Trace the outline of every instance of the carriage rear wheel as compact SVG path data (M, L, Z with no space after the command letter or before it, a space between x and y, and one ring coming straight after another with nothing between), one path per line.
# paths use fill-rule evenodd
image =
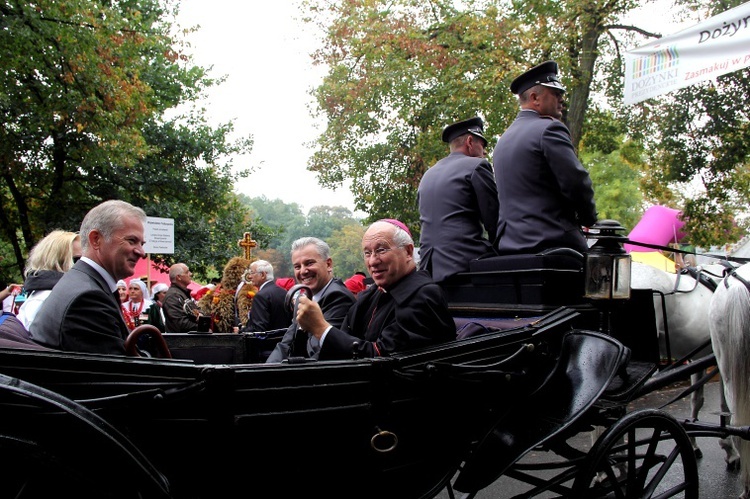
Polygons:
M695 455L689 438L685 430L671 415L657 409L646 409L630 413L616 422L604 432L594 445L577 474L572 490L572 498L650 498L654 497L694 499L699 498L699 480Z

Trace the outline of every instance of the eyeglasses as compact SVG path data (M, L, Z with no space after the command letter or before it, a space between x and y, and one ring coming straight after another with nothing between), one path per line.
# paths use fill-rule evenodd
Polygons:
M365 260L366 260L374 256L381 258L390 251L394 249L390 247L382 247L373 251L367 250L363 251L363 256Z

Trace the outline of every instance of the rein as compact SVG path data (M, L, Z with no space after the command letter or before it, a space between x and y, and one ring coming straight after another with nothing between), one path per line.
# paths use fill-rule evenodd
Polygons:
M718 284L703 274L708 274L718 279L723 279L726 286L728 287L726 277L733 276L739 280L750 290L750 283L736 274L737 266L733 265L732 262L739 264L750 263L750 258L723 256L725 255L716 255L708 253L698 254L692 251L687 251L669 247L625 239L623 243L676 253L710 257L718 259L720 264L725 267L723 275L716 275L706 271L701 267L688 267L678 271L673 290L668 294L683 293L689 293L696 289L699 282L713 292L715 291ZM679 290L680 277L684 274L690 275L695 280L695 284L691 289L685 290Z
M635 241L628 239L622 240L623 244L628 244L671 252L690 255L703 256L742 264L746 263L750 263L750 258L740 257L734 257L723 255L717 255L709 253L703 253L699 254L693 251L688 251L670 247Z

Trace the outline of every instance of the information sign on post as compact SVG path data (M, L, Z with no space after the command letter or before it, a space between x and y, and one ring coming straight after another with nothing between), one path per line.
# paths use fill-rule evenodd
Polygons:
M147 222L145 226L145 242L144 249L147 254L174 254L174 219L169 218L147 217Z

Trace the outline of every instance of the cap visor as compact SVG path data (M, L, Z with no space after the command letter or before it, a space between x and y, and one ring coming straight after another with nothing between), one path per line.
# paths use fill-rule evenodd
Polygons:
M565 93L566 90L567 89L558 82L553 82L555 81L551 82L539 83L543 86L554 88L561 90Z

